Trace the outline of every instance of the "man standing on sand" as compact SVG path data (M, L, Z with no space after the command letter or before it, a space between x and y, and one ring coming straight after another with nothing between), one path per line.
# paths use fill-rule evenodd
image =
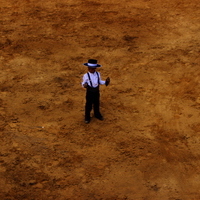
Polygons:
M92 109L92 105L94 110L94 115L97 119L102 120L103 120L103 116L101 114L99 110L100 100L100 96L99 85L104 85L108 86L110 82L110 78L108 77L106 80L106 81L101 80L101 78L100 73L96 71L96 67L97 68L101 67L101 65L97 64L97 60L93 59L89 59L88 62L83 64L88 67L88 73L84 74L83 79L82 85L85 89L86 87L86 95L85 114L85 122L86 124L90 123L90 113Z

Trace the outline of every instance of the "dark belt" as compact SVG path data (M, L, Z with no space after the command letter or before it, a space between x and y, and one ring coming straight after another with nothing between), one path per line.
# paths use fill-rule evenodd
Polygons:
M95 88L88 86L87 89L88 92L98 92L99 90L99 86L98 86Z

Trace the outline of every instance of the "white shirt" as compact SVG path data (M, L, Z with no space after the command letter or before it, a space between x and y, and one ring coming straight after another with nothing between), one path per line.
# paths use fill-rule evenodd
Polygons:
M101 85L105 84L105 81L101 80L101 77L99 72L94 71L96 72L92 73L88 72L92 83L92 86L91 85L87 72L86 74L84 74L83 78L82 87L84 83L86 83L91 87L95 87L94 88L98 86L99 84L100 82ZM98 76L99 74L99 83L98 82ZM98 73L98 75L96 74Z

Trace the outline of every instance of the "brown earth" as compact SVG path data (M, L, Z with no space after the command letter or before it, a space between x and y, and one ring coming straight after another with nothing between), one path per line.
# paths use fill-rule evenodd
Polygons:
M199 82L200 78L200 5L198 0L92 0L2 0L0 4L0 65L1 69L0 82L0 131L0 200L7 200L190 200L200 200L200 87ZM87 61L90 57L96 59L104 66L99 69L104 80L108 76L112 79L109 87L101 86L101 111L105 118L103 122L93 118L90 124L84 124L85 91L81 86L82 76L88 69L81 64Z

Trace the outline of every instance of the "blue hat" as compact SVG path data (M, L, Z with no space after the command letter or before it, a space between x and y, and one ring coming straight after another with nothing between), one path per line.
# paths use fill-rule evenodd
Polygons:
M97 64L97 60L93 59L89 59L88 62L89 63L84 63L84 65L89 67L94 68L101 67L101 65Z

